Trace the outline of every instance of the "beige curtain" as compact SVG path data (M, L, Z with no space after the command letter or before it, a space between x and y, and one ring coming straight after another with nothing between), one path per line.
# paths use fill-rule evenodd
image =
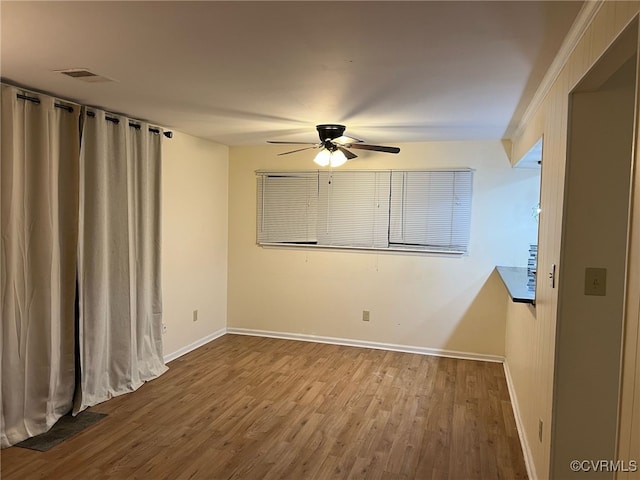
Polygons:
M16 97L21 91L11 86L1 85L1 168L0 172L1 246L0 250L1 276L0 296L2 319L0 345L1 369L1 445L5 447L46 431L71 408L74 386L74 302L75 296L78 205L78 156L79 152L78 107L71 112L56 107L54 99L43 95L27 94L39 98L40 104Z
M150 133L148 124L142 123L138 129L131 127L126 117L106 115L103 111L92 109L93 117L84 115L80 161L80 203L78 259L80 325L79 329L81 374L80 391L75 400L74 412L136 389L144 382L160 375L166 370L162 357L161 329L162 313L160 278L160 179L162 134ZM117 122L109 121L107 117L115 118Z

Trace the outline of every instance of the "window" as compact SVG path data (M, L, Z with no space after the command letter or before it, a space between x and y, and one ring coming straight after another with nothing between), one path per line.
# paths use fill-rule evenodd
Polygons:
M410 171L392 172L392 179L389 241L392 246L428 247L434 250L467 252L471 210L472 170L452 171L440 171Z
M422 251L463 254L467 252L469 240L473 171L469 169L447 170L318 171L310 172L258 172L257 199L257 242L261 245L309 245L327 247Z
M302 173L273 173L260 176L258 184L258 202L257 209L258 227L258 244L279 243L306 244L317 244L317 228L318 176L317 172Z
M362 171L350 171L332 172L323 171L319 173L320 180L318 224L318 237L320 245L371 248L388 248L388 229L390 172Z

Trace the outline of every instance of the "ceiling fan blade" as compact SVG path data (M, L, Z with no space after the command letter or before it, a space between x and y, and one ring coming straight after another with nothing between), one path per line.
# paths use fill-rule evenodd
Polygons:
M357 158L357 155L354 154L342 146L336 145L339 151L340 151L344 154L348 161L352 159Z
M349 148L368 150L396 154L400 152L400 148L396 147L393 147L377 145L361 144L357 143L355 144L349 145Z
M267 143L274 144L296 145L317 145L317 143L315 142L298 142L280 141L267 141Z
M312 149L314 149L318 147L314 145L315 146L307 147L303 148L285 152L277 154L279 155L277 156L285 155L302 151Z

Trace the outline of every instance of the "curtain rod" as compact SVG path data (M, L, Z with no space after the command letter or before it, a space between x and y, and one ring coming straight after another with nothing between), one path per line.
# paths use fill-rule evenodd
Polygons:
M35 103L36 104L40 104L41 102L39 98L17 93L17 98ZM55 108L60 108L72 113L74 110L72 106L58 103L54 103ZM118 118L106 116L105 119L114 123L117 124L121 121ZM137 129L141 129L141 125L133 122L129 122L129 126ZM162 133L168 138L173 138L173 131L166 131ZM156 134L160 134L160 129L149 127L149 131ZM87 111L87 116L91 117L95 117L95 113L91 111Z
M31 97L26 95L21 94L17 94L17 98L39 104L41 103L39 98L35 97ZM72 106L58 103L54 103L54 107L60 108L66 110L71 114L74 110Z
M116 124L119 124L120 120L115 117L105 116L105 119ZM141 125L133 122L129 122L129 126L137 129L141 129ZM168 138L172 138L174 133L170 131L166 131L162 133ZM153 133L159 134L160 130L155 128L149 127L149 131ZM86 114L90 117L95 117L95 112L87 111Z

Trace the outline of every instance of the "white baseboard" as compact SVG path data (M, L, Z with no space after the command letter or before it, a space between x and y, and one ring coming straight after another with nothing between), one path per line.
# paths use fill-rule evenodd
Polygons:
M386 350L427 355L464 359L503 363L504 358L503 356L463 352L414 346L401 345L332 337L319 336L306 334L238 328L227 328L226 332L230 334L234 334L265 337L340 345L367 348Z
M535 466L525 433L524 426L520 413L519 406L508 364L506 358L503 363L504 370L512 407L515 419L517 429L522 449L528 476L530 480L537 480L537 475L535 470Z
M181 348L174 352L163 356L165 364L210 342L222 336L227 332L227 328L222 328L213 333L202 338L186 346Z

